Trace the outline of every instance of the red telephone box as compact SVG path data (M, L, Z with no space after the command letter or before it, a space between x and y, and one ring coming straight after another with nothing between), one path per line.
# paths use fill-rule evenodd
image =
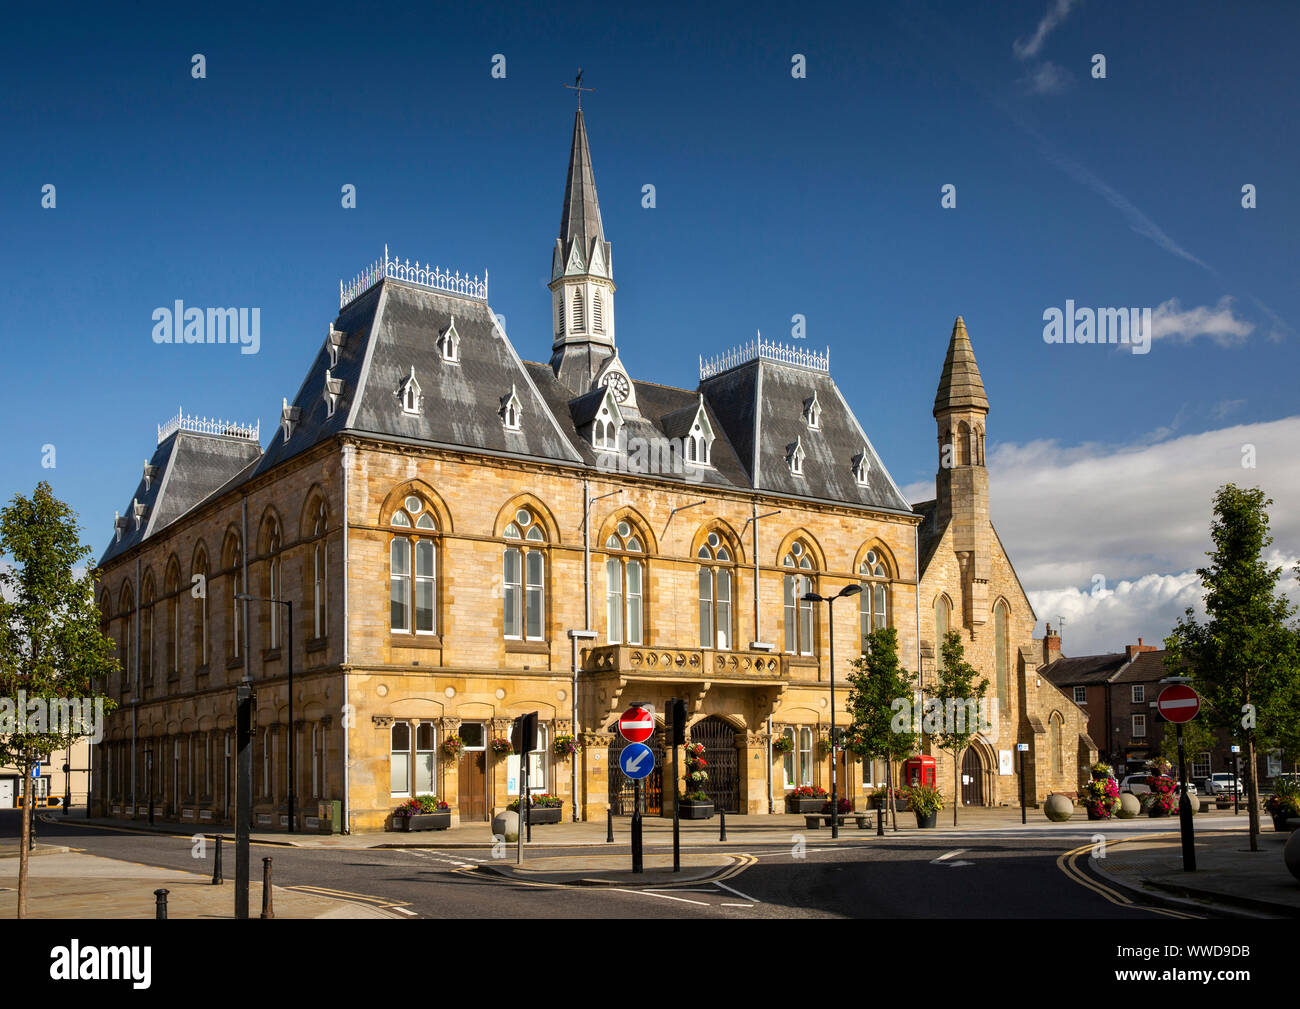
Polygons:
M936 787L936 762L934 757L926 755L917 755L907 759L903 766L903 783L906 788L919 784L930 787Z

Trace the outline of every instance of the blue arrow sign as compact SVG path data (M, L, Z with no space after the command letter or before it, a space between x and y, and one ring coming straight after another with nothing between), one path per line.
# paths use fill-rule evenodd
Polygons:
M641 779L647 777L655 766L653 751L646 745L642 743L629 743L620 751L619 762L620 768L625 776L631 779Z
M34 780L39 780L42 776L42 764L38 762L33 765L31 773L31 778Z

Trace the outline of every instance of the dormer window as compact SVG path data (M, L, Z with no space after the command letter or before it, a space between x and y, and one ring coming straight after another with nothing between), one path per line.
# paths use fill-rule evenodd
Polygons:
M701 395L692 425L686 436L685 453L686 461L700 465L711 466L711 446L715 437L708 419Z
M333 416L342 397L345 382L341 379L333 377L328 368L325 373L323 397L327 405L327 417Z
M415 376L413 365L409 374L399 383L398 396L404 413L410 415L419 415L422 408L422 395L421 388Z
M158 468L150 464L146 461L144 465L143 474L143 478L144 488L146 492L150 491L153 480L156 479Z
M287 403L287 399L282 397L282 410L281 425L283 437L283 441L287 442L292 435L293 430L299 420L302 409L296 406L291 406Z
M793 443L787 446L787 462L789 466L791 474L801 476L803 475L803 464L805 456L805 450L802 448L801 437Z
M339 360L342 348L346 340L346 332L338 330L331 324L327 340L327 348L330 360L330 368L336 367Z
M134 522L134 527L135 531L139 531L148 510L148 505L133 499L132 506L132 515Z
M804 401L804 417L810 430L820 430L821 408L815 391L811 398Z
M619 434L624 420L612 391L607 390L601 406L592 426L592 443L596 449L617 450L619 446Z
M506 430L511 431L517 431L521 430L522 408L515 386L512 385L511 392L501 398L501 407L499 412Z
M852 471L855 482L859 487L867 487L870 470L869 456L865 444L859 453L854 456L852 462Z
M115 512L114 526L115 534L115 542L119 542L129 523L130 519Z
M460 337L456 329L455 320L453 316L448 327L440 333L439 344L443 361L451 363L459 363L460 357Z

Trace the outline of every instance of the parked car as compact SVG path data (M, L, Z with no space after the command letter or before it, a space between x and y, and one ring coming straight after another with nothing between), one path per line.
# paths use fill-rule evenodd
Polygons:
M1230 794L1236 789L1241 789L1236 776L1230 772L1216 772L1204 781L1207 793L1213 795Z

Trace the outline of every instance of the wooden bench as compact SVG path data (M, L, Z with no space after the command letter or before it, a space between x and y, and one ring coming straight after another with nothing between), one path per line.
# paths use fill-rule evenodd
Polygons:
M851 819L855 820L859 829L868 829L869 825L873 826L870 812L850 812L837 814L841 827L846 819ZM806 829L814 830L820 829L824 821L828 827L831 814L805 814Z

